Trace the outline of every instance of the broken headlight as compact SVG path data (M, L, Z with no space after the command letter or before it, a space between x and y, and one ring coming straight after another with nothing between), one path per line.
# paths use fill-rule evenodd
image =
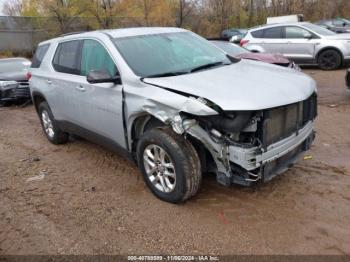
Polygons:
M238 112L223 112L222 114L218 115L199 117L198 120L200 124L216 142L224 142L232 145L247 146L247 147L254 146L258 144L257 135L258 122L259 118L254 112L244 111Z
M199 121L203 123L207 128L211 129L215 129L219 131L219 132L228 133L233 133L242 131L249 123L252 117L252 112L225 112L225 114L216 115L210 116L200 117Z

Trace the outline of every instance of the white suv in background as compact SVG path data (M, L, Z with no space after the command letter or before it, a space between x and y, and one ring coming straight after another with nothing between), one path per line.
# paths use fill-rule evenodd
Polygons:
M269 25L255 28L250 30L241 41L241 46L255 52L259 52L280 53L292 60L298 63L305 64L318 64L321 69L326 70L333 70L338 68L350 60L350 34L337 34L325 28L306 22L289 23Z

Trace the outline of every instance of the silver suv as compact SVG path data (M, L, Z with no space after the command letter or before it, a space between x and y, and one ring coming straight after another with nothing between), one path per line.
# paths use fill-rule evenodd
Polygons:
M241 45L250 50L256 52L280 53L292 60L298 63L305 64L318 64L321 69L326 70L333 70L338 68L344 64L350 61L350 34L337 34L325 28L309 23L304 22L300 23L276 24L251 29L241 41Z
M314 138L313 123L316 116L316 84L311 78L295 70L253 61L243 60L231 57L200 36L186 30L174 28L135 28L83 33L61 37L39 44L40 64L31 70L30 84L32 97L44 131L49 141L55 144L67 143L70 134L76 134L106 146L118 152L123 152L138 164L146 183L157 197L168 202L177 203L185 200L196 194L200 186L203 173L214 172L219 183L228 186L234 183L247 186L260 181L267 181L281 173L294 163L301 152L308 149Z

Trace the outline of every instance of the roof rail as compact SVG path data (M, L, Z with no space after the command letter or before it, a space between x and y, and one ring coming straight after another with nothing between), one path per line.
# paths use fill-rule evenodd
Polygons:
M59 36L61 37L65 37L66 36L78 34L88 32L86 31L76 31L78 32L74 32L66 33Z

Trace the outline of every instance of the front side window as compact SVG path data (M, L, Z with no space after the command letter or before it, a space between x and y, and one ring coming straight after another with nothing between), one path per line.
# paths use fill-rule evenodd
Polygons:
M295 26L291 27L286 27L285 32L287 40L288 39L304 39L306 36L311 34L310 32L304 29L299 27L294 27Z
M148 35L143 35L119 38L114 39L114 43L116 47L135 74L142 77L152 76L174 72L178 72L189 73L196 68L210 64L231 64L231 61L223 51L213 46L207 41L188 32L181 32L177 33L168 33Z
M84 40L82 51L81 64L81 75L86 76L91 70L104 71L108 71L111 76L115 76L117 72L116 67L112 59L106 49L98 42L94 40Z
M79 59L80 47L81 41L75 40L74 41L70 41L64 42L59 44L56 51L53 62L53 67L54 67L56 71L64 73L80 75L79 64Z

